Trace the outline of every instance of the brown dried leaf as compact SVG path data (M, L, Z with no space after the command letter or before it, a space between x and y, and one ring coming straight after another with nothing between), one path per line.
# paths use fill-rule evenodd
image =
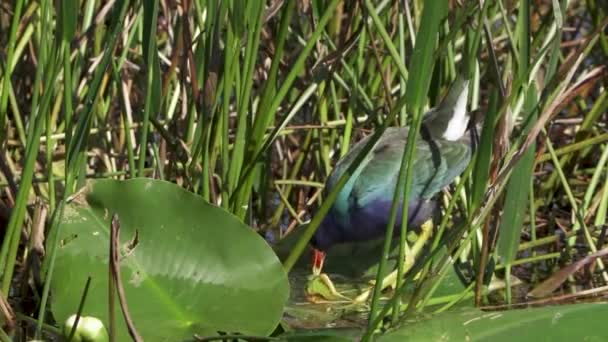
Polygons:
M564 283L568 277L576 272L586 265L594 261L598 258L608 255L608 248L602 250L592 254L565 267L560 270L547 279L532 290L528 294L529 297L544 297L549 295Z

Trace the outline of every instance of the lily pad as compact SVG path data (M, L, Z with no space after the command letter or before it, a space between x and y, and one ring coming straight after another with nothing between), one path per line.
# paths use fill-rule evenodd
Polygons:
M605 318L608 314L608 303L587 303L582 304L555 306L494 312L485 312L475 309L468 309L443 313L417 323L409 323L376 339L380 342L405 341L511 341L515 340L535 342L540 341L608 341L608 331L605 327Z
M290 342L348 342L358 340L362 332L360 329L352 329L335 328L331 329L320 329L305 331L288 332L279 336L281 341Z
M519 341L526 342L549 341L608 341L608 331L605 327L605 318L608 313L608 303L585 303L572 305L552 306L539 308L519 309L497 312L486 312L473 308L461 309L434 315L423 314L417 318L411 318L401 326L384 333L378 333L373 340L380 342L400 342L413 341L417 342L452 341ZM307 331L299 330L286 333L280 336L283 341L358 341L365 332L365 326L358 329L344 329L338 328Z
M57 321L62 321L76 312L87 276L92 276L92 281L82 315L98 317L108 326L108 265L110 221L113 214L117 214L120 220L121 274L129 310L138 331L146 341L178 340L190 338L194 335L215 335L219 331L261 335L269 335L280 321L289 292L287 277L277 257L263 239L234 216L174 184L150 179L134 179L129 181L99 180L91 182L66 205L64 215L58 231L60 239L52 283L52 311ZM118 340L129 340L118 302L116 308Z

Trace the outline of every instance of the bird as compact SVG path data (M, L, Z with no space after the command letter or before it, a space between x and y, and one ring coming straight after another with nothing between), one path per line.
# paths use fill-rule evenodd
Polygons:
M363 242L383 237L388 223L402 158L409 132L409 127L388 127L356 169L352 176L339 192L335 201L315 232L310 242L313 250L313 274L320 275L327 251L337 244ZM423 114L423 122L420 133L417 138L411 186L407 203L408 207L408 227L419 227L430 219L438 208L437 193L453 182L468 166L474 147L474 141L468 131L470 116L466 109L469 83L462 75L458 75L447 94L438 106ZM330 193L340 178L360 153L371 137L370 135L360 141L335 165L326 182L324 192ZM399 234L401 223L403 199L401 195L394 233Z

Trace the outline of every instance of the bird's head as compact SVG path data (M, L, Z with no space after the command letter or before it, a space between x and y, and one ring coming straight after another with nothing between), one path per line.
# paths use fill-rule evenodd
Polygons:
M331 246L337 242L336 234L339 234L340 228L336 224L334 216L329 212L322 221L320 225L311 239L310 244L313 250L312 262L313 270L313 274L320 274L322 269L326 253L326 252Z

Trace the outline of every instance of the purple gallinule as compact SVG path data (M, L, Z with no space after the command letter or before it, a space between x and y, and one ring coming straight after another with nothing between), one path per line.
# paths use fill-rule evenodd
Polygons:
M319 276L325 257L325 252L336 244L352 242L362 242L382 237L385 233L388 222L402 157L408 134L408 126L399 128L388 128L342 189L333 205L311 240L313 251L313 273ZM469 134L465 134L469 123L469 116L466 110L468 91L468 82L459 76L439 106L432 109L423 115L423 126L417 140L412 179L408 203L408 227L419 227L430 219L438 207L434 196L448 185L465 170L470 161L472 152L472 141ZM326 183L325 191L330 192L339 178L360 152L369 139L369 136L356 144L335 166ZM395 232L399 234L402 210L398 211Z

